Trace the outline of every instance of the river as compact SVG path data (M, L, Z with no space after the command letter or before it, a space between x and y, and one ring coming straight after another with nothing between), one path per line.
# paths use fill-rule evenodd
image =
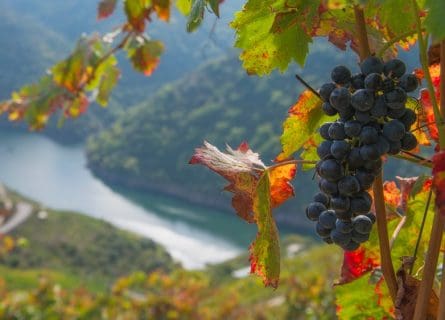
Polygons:
M51 208L74 211L105 220L121 228L135 232L151 239L165 247L174 259L178 261L186 268L192 269L201 268L207 264L220 262L231 258L246 250L255 235L256 229L255 225L249 225L235 216L197 206L169 197L145 193L138 193L112 189L93 176L86 166L86 160L82 146L63 146L39 134L10 132L0 131L0 180L10 188Z

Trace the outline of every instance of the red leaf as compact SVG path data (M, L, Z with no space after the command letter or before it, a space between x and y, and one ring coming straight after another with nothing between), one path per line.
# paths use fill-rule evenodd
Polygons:
M436 194L436 206L441 214L445 215L445 151L440 151L442 152L436 153L433 157L433 168L432 172L433 176L433 180L432 184Z
M117 0L101 0L99 4L98 5L98 12L97 17L99 20L104 19L112 15L115 9Z
M383 186L385 203L395 208L398 206L401 200L401 192L394 181L385 181Z
M127 49L128 55L130 58L134 68L148 76L150 76L157 67L159 63L161 54L163 53L164 47L161 41L153 40L148 40L142 37L138 36L130 42L130 44Z
M437 142L439 138L439 134L437 126L435 123L435 120L433 108L430 97L429 91L426 89L422 89L420 92L420 101L422 106L423 116L422 121L426 124L431 138ZM440 101L440 64L434 64L429 67L429 69L433 84L436 98L436 101ZM418 77L423 76L423 71L421 74L420 71L417 75Z
M362 247L354 251L345 251L343 263L341 271L341 278L337 284L343 284L348 283L360 277L364 274L372 270L379 265L378 258L374 256L371 252Z

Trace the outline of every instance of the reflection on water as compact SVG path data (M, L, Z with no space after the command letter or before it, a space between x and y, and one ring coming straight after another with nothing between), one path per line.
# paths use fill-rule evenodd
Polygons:
M86 167L82 146L70 147L61 146L42 136L34 134L0 132L0 180L13 189L50 207L81 212L94 217L101 218L121 227L144 235L163 245L172 256L188 268L201 268L207 263L220 262L235 256L248 246L249 241L253 239L256 230L255 226L248 225L233 215L229 215L196 206L168 197L150 194L142 194L120 190L116 192L94 177Z

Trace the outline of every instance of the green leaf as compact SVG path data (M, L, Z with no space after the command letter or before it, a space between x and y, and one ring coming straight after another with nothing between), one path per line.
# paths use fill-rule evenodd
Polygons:
M356 280L347 284L335 286L334 289L336 298L337 312L338 319L358 320L365 319L391 319L393 318L390 312L383 305L388 305L387 301L381 301L384 300L389 300L389 293L385 283L383 281L376 284L372 282L369 275L364 275Z
M179 11L179 12L185 16L189 15L191 10L191 0L177 0L176 2L176 6Z
M211 9L216 16L220 18L219 5L220 0L207 0L209 4Z
M272 215L270 197L270 185L269 174L266 170L261 177L256 188L253 205L253 209L258 228L258 233L256 238L250 247L250 252L251 272L261 276L265 285L274 287L278 286L280 271L280 253L278 231L274 219Z
M192 32L198 28L202 22L203 21L205 6L205 1L203 0L192 0L192 3L189 18L188 16L187 29L188 32Z
M285 1L259 0L249 0L244 7L242 11L236 13L234 21L231 23L231 27L235 29L237 37L235 46L243 50L240 57L243 62L243 66L248 73L260 75L269 74L273 69L277 68L281 71L285 71L290 63L294 61L303 66L309 49L309 44L312 40L305 27L310 28L311 24L319 5L318 1L299 1L298 10L289 10Z
M147 10L151 4L151 0L125 0L124 7L127 18L128 21L135 31L139 32L143 32L145 29L145 20L148 14Z
M101 105L102 106L106 106L108 103L109 98L111 93L117 82L120 76L120 71L117 67L113 66L110 66L103 75L100 83L98 87L98 94L96 98L97 103Z
M425 20L425 26L428 32L432 34L435 40L439 41L445 39L445 1L441 0L426 0L425 6L428 10L428 14Z
M314 151L308 150L311 148L315 148L315 144L310 145L310 140L314 138L321 123L328 121L329 117L324 114L321 107L321 101L315 94L308 90L305 90L300 96L297 102L289 111L289 116L283 124L283 132L281 137L282 153L276 157L279 162L290 157L304 146L307 147L304 153L310 160Z

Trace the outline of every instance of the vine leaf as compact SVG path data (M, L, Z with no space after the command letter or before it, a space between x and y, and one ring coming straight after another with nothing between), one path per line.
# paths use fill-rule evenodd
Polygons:
M280 271L280 252L278 232L271 210L271 197L270 193L271 187L268 173L266 170L262 175L258 183L254 197L253 210L255 213L255 220L257 221L258 231L256 239L249 248L250 253L251 273L257 274L263 279L263 283L267 286L271 286L275 288L278 286Z
M97 17L99 20L104 19L112 15L116 7L117 0L101 0L98 5L98 10Z
M424 88L420 92L420 101L422 106L422 110L421 121L427 126L430 138L437 142L438 142L439 138L439 132L435 120L433 108L428 90ZM429 68L437 101L440 101L440 64L432 64ZM417 72L417 77L422 78L423 76L423 72Z
M442 215L445 215L445 151L437 152L433 157L433 171L432 169L433 177L433 188L435 189L436 197L435 202L437 208Z
M353 281L362 276L366 273L372 270L379 265L379 259L374 255L372 251L367 250L363 247L361 247L354 251L344 251L344 257L343 262L341 270L341 277L337 285L345 284Z
M125 0L124 3L124 8L127 18L128 22L134 30L140 33L144 32L146 23L146 19L148 18L150 12L149 10L151 6L151 0Z
M256 239L250 246L250 252L251 272L262 277L265 285L277 287L279 277L279 254L278 232L271 211L295 194L290 181L296 174L296 164L284 164L280 166L266 167L257 154L252 151L245 141L235 151L227 145L227 150L224 154L214 146L205 141L203 146L196 149L189 163L203 165L225 178L230 183L223 189L233 193L232 204L238 215L247 222L257 224L258 232Z
M12 93L10 100L0 103L0 111L9 113L9 120L16 121L23 119L29 123L31 129L39 129L45 126L51 114L62 108L65 117L76 117L85 112L95 96L101 105L106 105L111 91L117 83L119 76L119 71L116 66L117 60L113 54L105 54L110 47L97 34L90 37L84 37L80 39L71 55L66 59L61 61L51 68L49 74L43 77L36 83L22 87L19 91ZM91 92L91 97L86 94Z
M204 17L205 4L205 0L191 0L192 2L190 12L187 23L187 30L188 32L192 32L198 28L202 22Z
M427 31L433 35L436 40L440 41L441 39L445 39L445 21L443 18L443 14L445 11L445 1L429 0L425 0L425 6L428 10L428 14L425 20L425 24Z
M127 54L130 59L135 70L139 71L148 76L152 74L158 65L160 60L160 57L164 50L164 47L162 42L155 40L149 40L142 36L137 36L130 40L126 48Z
M311 139L317 139L318 133L318 127L330 118L324 114L321 108L321 101L314 93L309 90L305 90L300 96L295 104L288 111L289 115L283 124L283 132L281 138L282 152L277 156L276 160L281 161L290 157L304 146L305 148L305 153L308 157L307 161L312 158L316 147L315 143L310 143Z

